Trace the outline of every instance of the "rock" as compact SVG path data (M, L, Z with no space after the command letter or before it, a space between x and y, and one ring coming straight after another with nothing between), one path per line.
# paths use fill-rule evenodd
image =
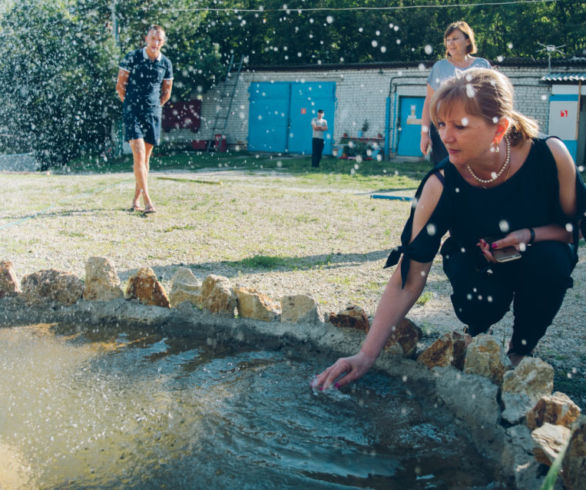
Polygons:
M512 424L519 423L534 406L541 397L546 395L550 395L553 389L553 378L554 374L552 366L537 358L525 357L514 370L505 372L503 379L502 392L501 396L505 409L502 414L503 419Z
M170 307L169 299L165 290L157 278L153 270L147 266L139 269L137 273L129 278L125 296L129 299L137 299L143 304L168 308Z
M582 416L576 425L571 436L562 464L562 476L565 486L570 490L577 490L586 488L586 417Z
M502 464L510 467L513 471L515 483L514 488L523 489L537 489L541 488L543 478L542 473L542 467L535 459L533 452L534 443L529 428L524 424L519 424L506 429L507 440L510 448L510 454L503 454Z
M237 299L230 282L228 278L212 274L205 278L202 285L201 294L201 302L198 306L207 310L213 313L217 313L234 316L234 312L237 306Z
M472 374L477 374L486 377L499 386L501 385L505 369L502 359L502 351L501 347L495 339L490 335L482 334L475 337L467 348L466 353L464 367L464 372Z
M21 292L16 274L13 268L13 264L9 261L0 261L0 298L11 295L15 295Z
M321 320L318 306L314 298L308 295L289 295L281 297L281 322L302 323L319 323Z
M515 444L515 446L527 454L532 455L534 444L533 440L531 436L531 431L526 425L522 424L518 424L510 427L506 429L506 432L509 437L511 442Z
M201 290L202 284L189 268L182 267L177 270L172 279L171 290L169 295L171 307L176 307L183 302L187 302L195 306L201 305Z
M436 388L438 395L456 416L470 424L481 425L487 428L498 425L500 409L498 402L498 387L482 376L466 374L456 370L452 367L437 368Z
M413 322L407 318L402 319L398 325L392 327L392 331L384 350L389 350L393 345L398 344L402 350L402 354L406 357L411 358L415 356L417 345L422 336L422 330Z
M357 329L366 332L369 330L369 320L364 310L358 306L349 306L335 315L333 312L329 314L329 322L338 327L343 327Z
M464 365L464 358L466 349L464 336L457 332L451 332L442 336L418 356L417 361L431 369L435 367L440 367L453 366L461 370Z
M461 371L464 369L467 347L465 335L456 331L450 333L453 343L453 357L452 366Z
M249 318L262 321L272 321L278 318L281 312L280 305L267 296L260 293L254 288L238 287L234 290L238 300L237 308L239 316L243 318Z
M544 396L538 400L537 404L527 413L526 420L528 428L532 430L542 426L545 422L556 425L562 425L570 429L572 424L580 417L580 408L565 394L560 392L556 392L552 395Z
M499 424L500 410L498 399L498 387L485 377L462 373L451 366L434 368L433 372L435 379L437 395L454 416L463 422L468 437L481 447L483 456L489 459L500 460L503 456L506 440L506 434L504 428Z
M531 436L534 442L533 453L537 462L550 466L554 461L561 451L566 445L571 435L571 430L563 426L544 423L542 426L532 431Z
M86 261L85 272L85 277L84 292L83 296L85 300L94 300L107 301L123 297L123 293L120 284L120 280L113 265L109 259L101 257L91 257Z
M22 280L21 284L24 296L27 302L32 304L47 301L55 301L67 305L71 305L77 302L81 297L83 293L83 282L77 277L70 273L49 269L26 275Z

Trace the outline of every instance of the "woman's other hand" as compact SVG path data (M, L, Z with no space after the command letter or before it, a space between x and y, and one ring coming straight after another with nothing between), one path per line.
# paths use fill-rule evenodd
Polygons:
M353 356L339 359L332 365L315 377L311 384L312 388L321 390L322 391L327 389L332 385L339 388L349 383L354 381L364 375L374 363L376 359L365 354L362 351Z
M487 261L494 263L496 262L491 250L491 243L487 242L484 238L481 238L477 244L481 251ZM495 243L497 242L492 242Z

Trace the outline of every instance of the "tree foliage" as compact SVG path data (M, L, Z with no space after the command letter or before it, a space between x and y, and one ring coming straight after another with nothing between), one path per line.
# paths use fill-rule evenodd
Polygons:
M21 0L6 12L0 20L0 31L5 49L0 61L0 95L5 102L0 108L3 123L4 149L15 151L32 151L44 165L62 164L86 152L107 154L111 150L113 126L122 109L114 90L119 60L125 52L143 46L146 27L154 22L165 26L169 40L165 50L174 63L175 73L174 98L187 99L206 90L225 70L216 44L208 37L196 33L204 15L196 12L182 14L179 8L189 0L126 0L117 2L116 15L120 32L120 41L118 46L113 36L112 0Z
M86 24L78 23L63 1L46 3L35 0L22 0L2 18L1 24L4 49L3 55L0 59L0 96L4 102L0 109L6 132L16 139L16 146L22 150L33 150L41 162L49 163L63 163L76 156L93 145L101 148L108 139L115 104L111 89L111 83L113 70L114 46L108 39L94 40L92 32L86 29Z
M224 77L230 56L243 57L251 65L284 65L381 62L432 62L444 56L443 33L450 21L465 19L476 32L479 55L498 62L507 58L547 59L546 45L561 46L565 57L585 56L586 3L572 0L523 3L445 0L291 0L284 4L283 0L97 0L20 0L6 4L0 19L0 34L5 50L0 58L2 134L12 135L9 144L5 138L1 145L12 150L34 151L43 162L62 164L84 152L106 152L111 142L112 126L122 110L114 89L119 59L127 52L142 46L148 26L156 23L164 26L169 40L163 51L173 62L175 74L173 100L186 100L204 92Z
M494 2L447 0L403 0L388 2L377 0L292 0L284 6L282 0L264 0L262 12L246 12L246 9L258 9L258 2L251 0L229 1L216 1L217 6L239 8L238 12L231 11L209 14L215 23L209 27L210 35L220 43L222 52L232 52L248 56L251 65L289 64L433 61L444 56L443 33L448 24L456 20L466 20L476 32L480 55L494 60L508 57L538 59L547 59L542 45L563 45L566 56L584 56L585 43L586 3L569 0L512 4L504 1L499 5Z

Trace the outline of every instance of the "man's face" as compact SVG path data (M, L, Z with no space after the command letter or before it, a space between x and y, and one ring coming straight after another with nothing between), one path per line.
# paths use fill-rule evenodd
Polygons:
M146 45L149 50L154 53L158 53L165 43L165 33L160 30L154 30L149 31L149 32L145 38Z
M318 119L322 119L324 115L324 112L318 112L317 115Z

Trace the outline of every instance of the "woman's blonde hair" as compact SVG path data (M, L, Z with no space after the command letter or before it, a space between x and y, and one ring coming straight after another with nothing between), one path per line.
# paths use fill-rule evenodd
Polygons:
M444 44L446 48L446 57L449 57L450 55L447 49L447 37L451 34L456 30L461 31L465 38L471 41L467 47L467 54L475 54L477 51L477 47L475 41L475 36L473 31L471 27L464 21L457 21L450 24L447 28L444 34Z
M509 119L510 123L507 133L513 146L517 145L523 141L534 138L538 135L538 123L534 120L523 115L513 109L514 89L509 79L504 75L496 70L481 68L472 68L450 79L440 86L432 98L430 105L430 112L432 121L437 128L439 119L444 119L449 113L455 102L463 103L465 112L470 115L484 118L490 124L497 124L502 117Z

